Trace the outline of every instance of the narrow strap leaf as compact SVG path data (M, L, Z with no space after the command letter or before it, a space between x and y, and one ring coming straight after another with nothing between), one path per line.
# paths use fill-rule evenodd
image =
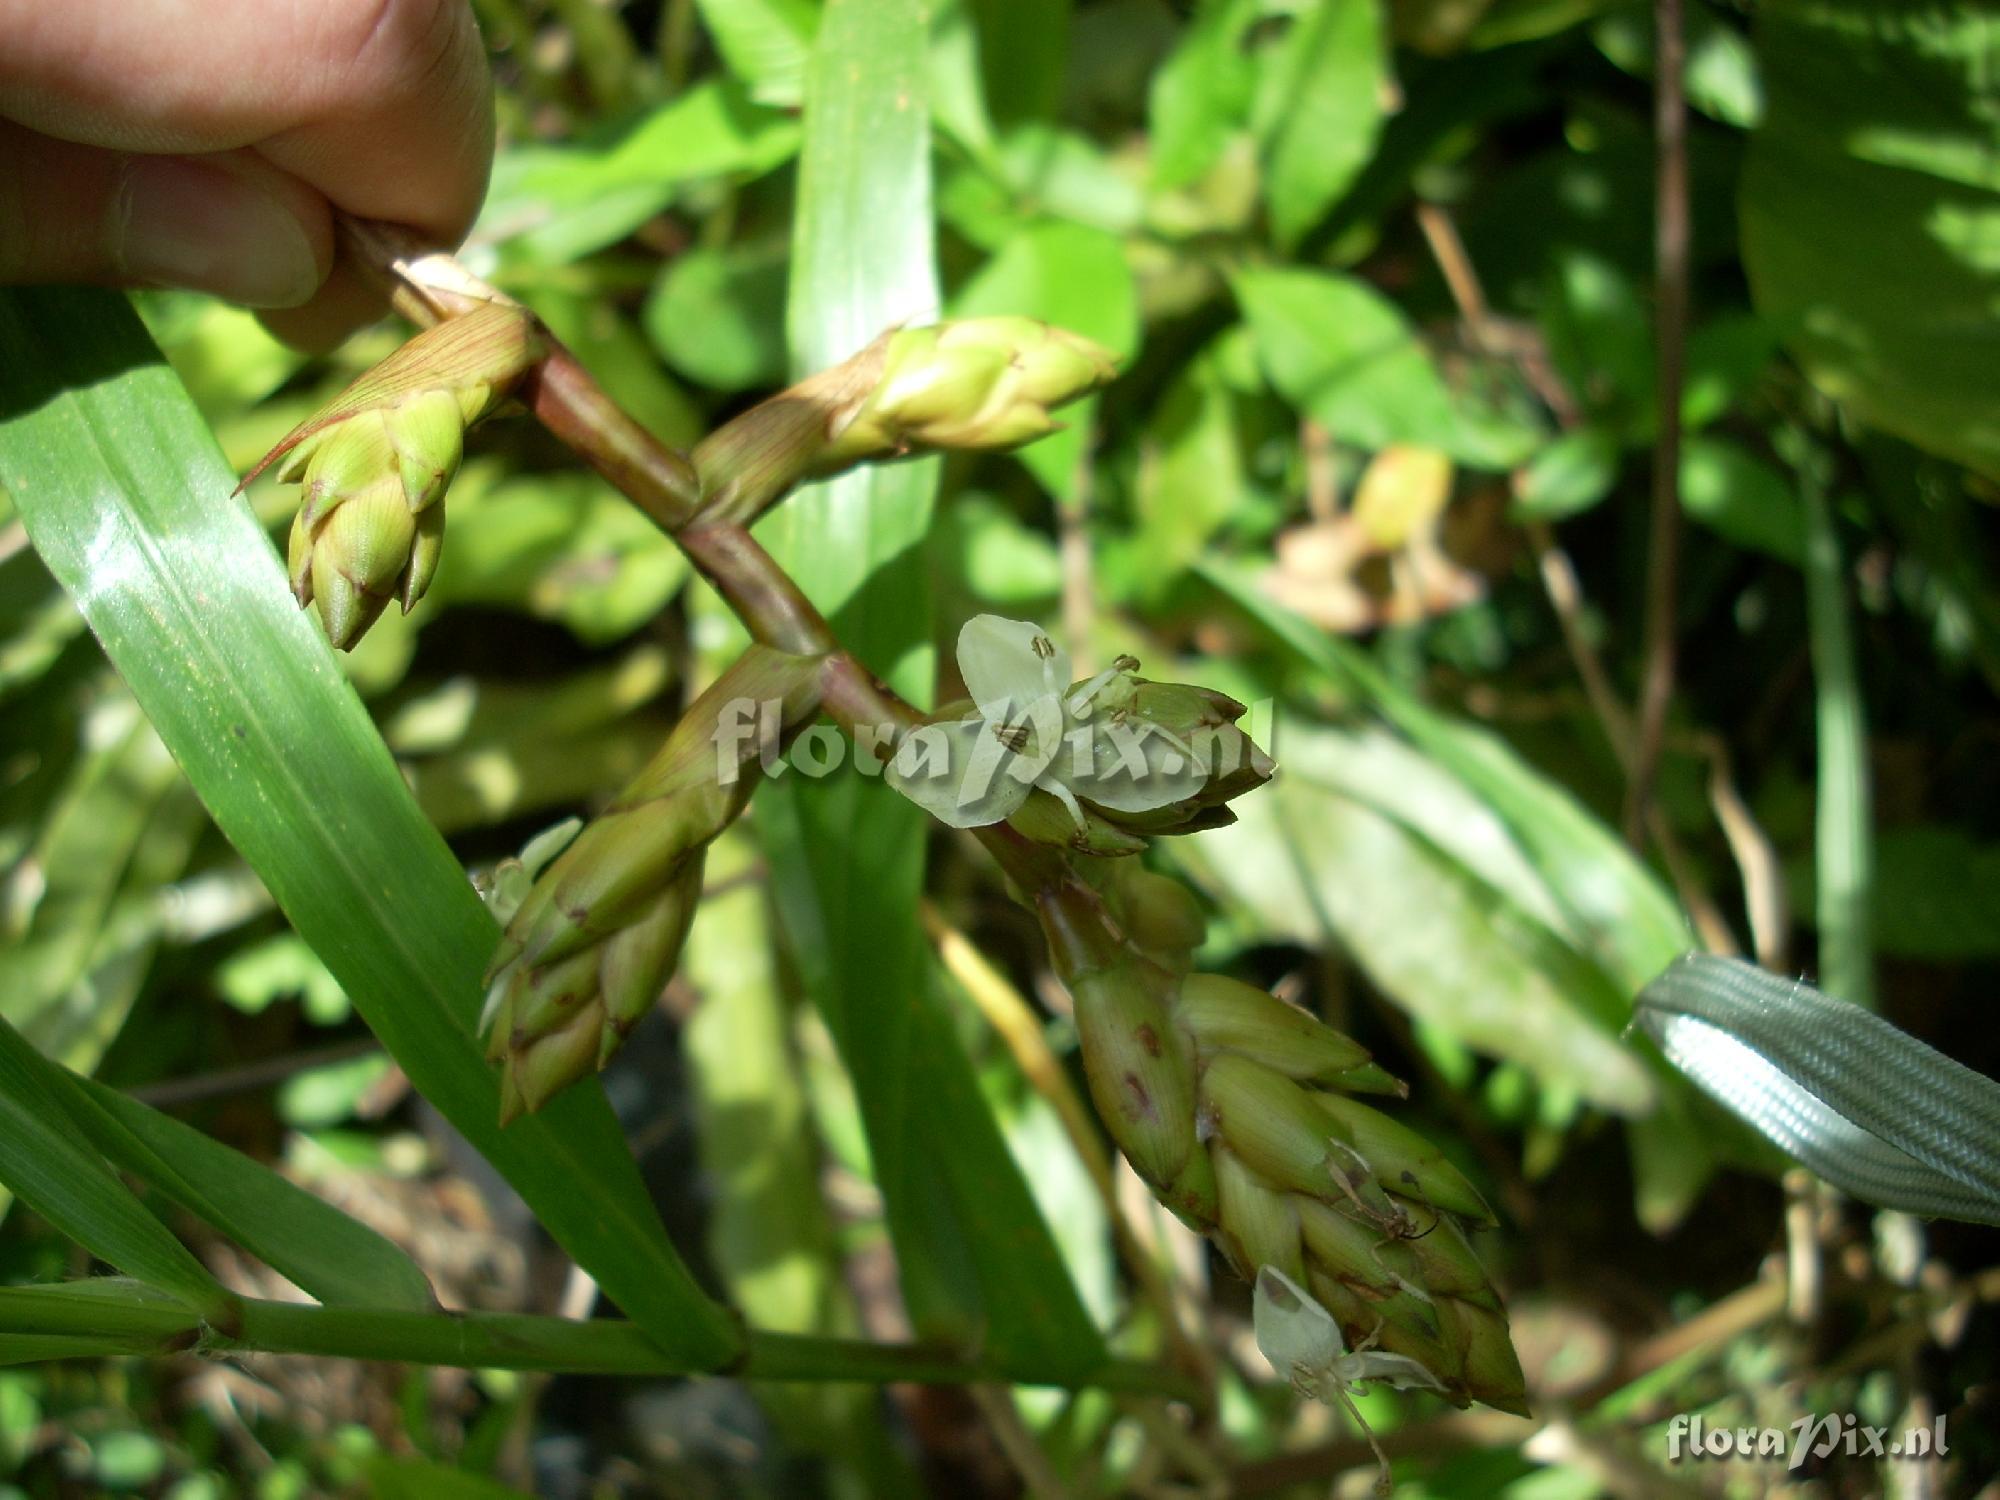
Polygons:
M158 1189L322 1302L428 1311L437 1305L426 1276L402 1250L370 1228L254 1160L187 1125L91 1079L67 1077L76 1094L71 1108L80 1126L112 1162Z
M1640 993L1635 1017L1670 1060L1710 1095L1834 1186L1864 1201L1917 1214L2000 1224L2000 1084L1966 1067L1861 1007L1737 960L1694 954L1683 957Z
M191 400L120 297L72 289L0 289L0 476L39 554L68 590L209 811L416 1086L514 1186L552 1234L664 1351L696 1368L720 1368L741 1352L742 1333L732 1314L705 1295L671 1245L601 1089L576 1088L541 1114L500 1130L498 1084L471 1035L497 931L455 858L418 809L385 746L315 629L298 615L266 535L242 500L228 498L234 478Z
M81 1132L58 1096L47 1087L41 1059L12 1026L0 1019L0 1180L54 1227L103 1260L205 1314L225 1308L229 1297L193 1256L81 1140Z

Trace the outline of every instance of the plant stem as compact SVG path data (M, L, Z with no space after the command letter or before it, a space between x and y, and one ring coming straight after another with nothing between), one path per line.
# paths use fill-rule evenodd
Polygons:
M1872 930L1872 801L1865 722L1840 543L1825 490L1823 459L1801 435L1794 444L1804 450L1796 464L1807 527L1805 568L1814 681L1818 763L1815 841L1820 984L1828 991L1862 1006L1875 1006Z
M962 1383L983 1382L1044 1383L1033 1374L931 1348L762 1332L750 1332L746 1354L728 1370L713 1370L663 1353L635 1323L502 1313L429 1313L244 1299L238 1331L228 1334L204 1328L198 1347L205 1353L273 1353L580 1374L637 1375L727 1374L754 1380ZM155 1353L186 1344L193 1325L190 1310L86 1283L95 1296L35 1287L0 1288L0 1334L50 1335L76 1339L150 1339ZM1157 1367L1114 1359L1077 1384L1186 1399L1195 1395L1190 1381Z
M1689 202L1684 81L1685 55L1683 0L1655 0L1656 291L1655 326L1658 430L1654 447L1644 631L1644 667L1626 810L1627 839L1638 846L1655 785L1676 668L1675 634L1679 571L1681 412L1689 289Z

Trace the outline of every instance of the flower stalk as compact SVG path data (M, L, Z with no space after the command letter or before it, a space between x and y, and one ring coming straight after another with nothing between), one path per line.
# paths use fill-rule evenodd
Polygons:
M1205 777L1170 799L1166 766L1142 765L1140 806L1119 807L1078 792L1091 767L1028 794L994 816L965 819L1040 917L1058 972L1073 994L1089 1093L1114 1140L1167 1206L1215 1242L1243 1275L1283 1291L1292 1313L1329 1319L1327 1380L1403 1377L1455 1401L1525 1411L1525 1390L1500 1301L1466 1237L1493 1218L1477 1191L1430 1143L1358 1098L1405 1092L1352 1040L1251 985L1194 971L1206 921L1191 892L1131 859L1150 834L1182 832L1228 819L1227 801L1267 779L1273 767L1258 751L1239 772ZM848 730L896 723L906 743L931 724L840 649L825 621L744 527L795 483L844 465L942 446L1000 446L1030 437L1062 390L993 360L904 336L893 333L839 369L803 383L719 431L687 462L643 433L556 347L521 389L532 410L670 531L767 650L813 661L811 702ZM507 1057L519 1106L597 1065L613 1010L602 1002L613 910L630 923L678 923L688 860L742 805L675 782L663 759L544 878L510 928L496 983L496 1049ZM348 224L346 233L390 278L399 308L425 322L464 308L479 290L452 261L407 256L380 227ZM1139 681L1123 665L1112 674L1116 709L1174 734L1233 727L1241 708L1204 689ZM514 1025L555 1015L532 978L597 952L595 1013L577 1035L556 1027L512 1041ZM976 384L975 366L989 383L975 416L952 417L929 403ZM1053 340L1078 395L1110 374ZM1066 670L1050 666L1029 701L1052 695L1071 714ZM656 964L668 945L651 930L630 942ZM565 1037L544 1065L527 1055L542 1035ZM696 798L703 811L665 815L676 795ZM1026 747L1009 727L1001 747L1018 756ZM636 820L649 807L658 825L642 836ZM941 361L927 380L909 373L927 360ZM983 749L984 728L958 734Z
M537 1109L563 1087L603 1067L666 987L699 903L706 847L742 812L759 777L761 761L819 710L821 660L754 644L690 706L653 760L551 864L511 915L489 973L488 1057L502 1066L502 1122Z

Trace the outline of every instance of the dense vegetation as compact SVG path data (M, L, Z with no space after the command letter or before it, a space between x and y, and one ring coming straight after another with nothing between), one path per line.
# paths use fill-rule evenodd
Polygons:
M1634 997L1684 950L1739 954L1876 1012L1979 1071L2000 1071L1984 1007L2000 972L2000 595L1993 582L2000 376L1999 21L1978 6L1829 0L1651 7L1572 0L722 0L480 0L500 91L503 153L465 265L534 311L623 409L679 449L897 324L1025 314L1104 345L1122 369L1030 446L865 466L786 499L756 532L858 660L920 707L961 699L959 627L981 613L1040 622L1086 677L1117 662L1232 695L1280 773L1230 804L1236 820L1130 856L1199 890L1207 934L1184 962L1271 989L1357 1039L1410 1093L1383 1107L1431 1140L1498 1213L1472 1243L1505 1298L1531 1417L1374 1386L1357 1400L1411 1496L1973 1493L1996 1473L1992 1231L1873 1210L1791 1167L1632 1029ZM671 538L532 419L503 411L470 438L429 589L338 656L286 591L281 551L299 491L233 478L409 333L387 323L324 359L288 351L242 312L186 295L85 292L10 292L0 305L0 1179L21 1196L0 1228L0 1373L0 1495L1306 1495L1373 1479L1368 1443L1341 1413L1274 1381L1251 1333L1251 1287L1149 1196L1090 1109L1068 977L986 850L870 777L778 775L709 847L679 972L602 1075L506 1127L475 1023L498 932L479 898L547 828L602 811L749 637ZM1945 1462L1671 1463L1673 1419L1780 1428L1827 1411L1896 1430L1945 1421ZM604 1295L629 1324L447 1323L432 1307L583 1318ZM1656 21L1686 44L1656 78Z

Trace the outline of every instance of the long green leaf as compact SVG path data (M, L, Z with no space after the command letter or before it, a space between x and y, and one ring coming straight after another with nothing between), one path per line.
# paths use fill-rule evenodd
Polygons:
M1709 1094L1775 1144L1847 1193L1880 1207L2000 1225L2000 1084L1962 1065L1859 1006L1737 960L1692 953L1671 966L1640 995L1636 1018L1672 1060Z
M698 1290L667 1238L600 1091L574 1089L541 1114L499 1130L497 1086L472 1035L496 930L455 859L417 809L374 727L342 679L320 634L291 604L277 559L247 506L229 496L235 480L190 401L121 298L91 291L34 290L0 293L0 472L37 548L71 594L210 811L418 1088L508 1178L551 1232L663 1349L709 1368L729 1361L742 1341L728 1313Z
M148 1182L324 1303L430 1310L437 1305L426 1277L401 1250L371 1229L262 1165L199 1131L95 1081L56 1074L72 1086L71 1113L99 1151L123 1170Z
M874 777L850 774L805 787L782 781L761 793L754 816L769 855L782 916L805 977L853 1076L913 1322L923 1335L975 1347L1014 1367L1078 1373L1103 1359L1102 1344L993 1121L935 983L916 913L923 880L926 819ZM935 317L923 7L915 0L835 0L827 6L807 73L807 120L788 318L795 363L800 373L845 358L897 320ZM924 701L933 675L928 594L921 554L937 477L933 462L863 470L795 496L768 518L760 532L852 649L907 696Z
M1478 795L1506 825L1574 926L1574 935L1631 994L1692 943L1686 920L1659 881L1627 852L1614 833L1560 788L1539 775L1490 734L1437 713L1400 688L1352 645L1327 634L1271 600L1242 572L1205 559L1196 568L1299 658L1360 695L1428 755Z
M109 1264L207 1314L225 1307L228 1294L84 1142L62 1099L46 1085L41 1058L11 1026L0 1021L0 1179L54 1227Z

